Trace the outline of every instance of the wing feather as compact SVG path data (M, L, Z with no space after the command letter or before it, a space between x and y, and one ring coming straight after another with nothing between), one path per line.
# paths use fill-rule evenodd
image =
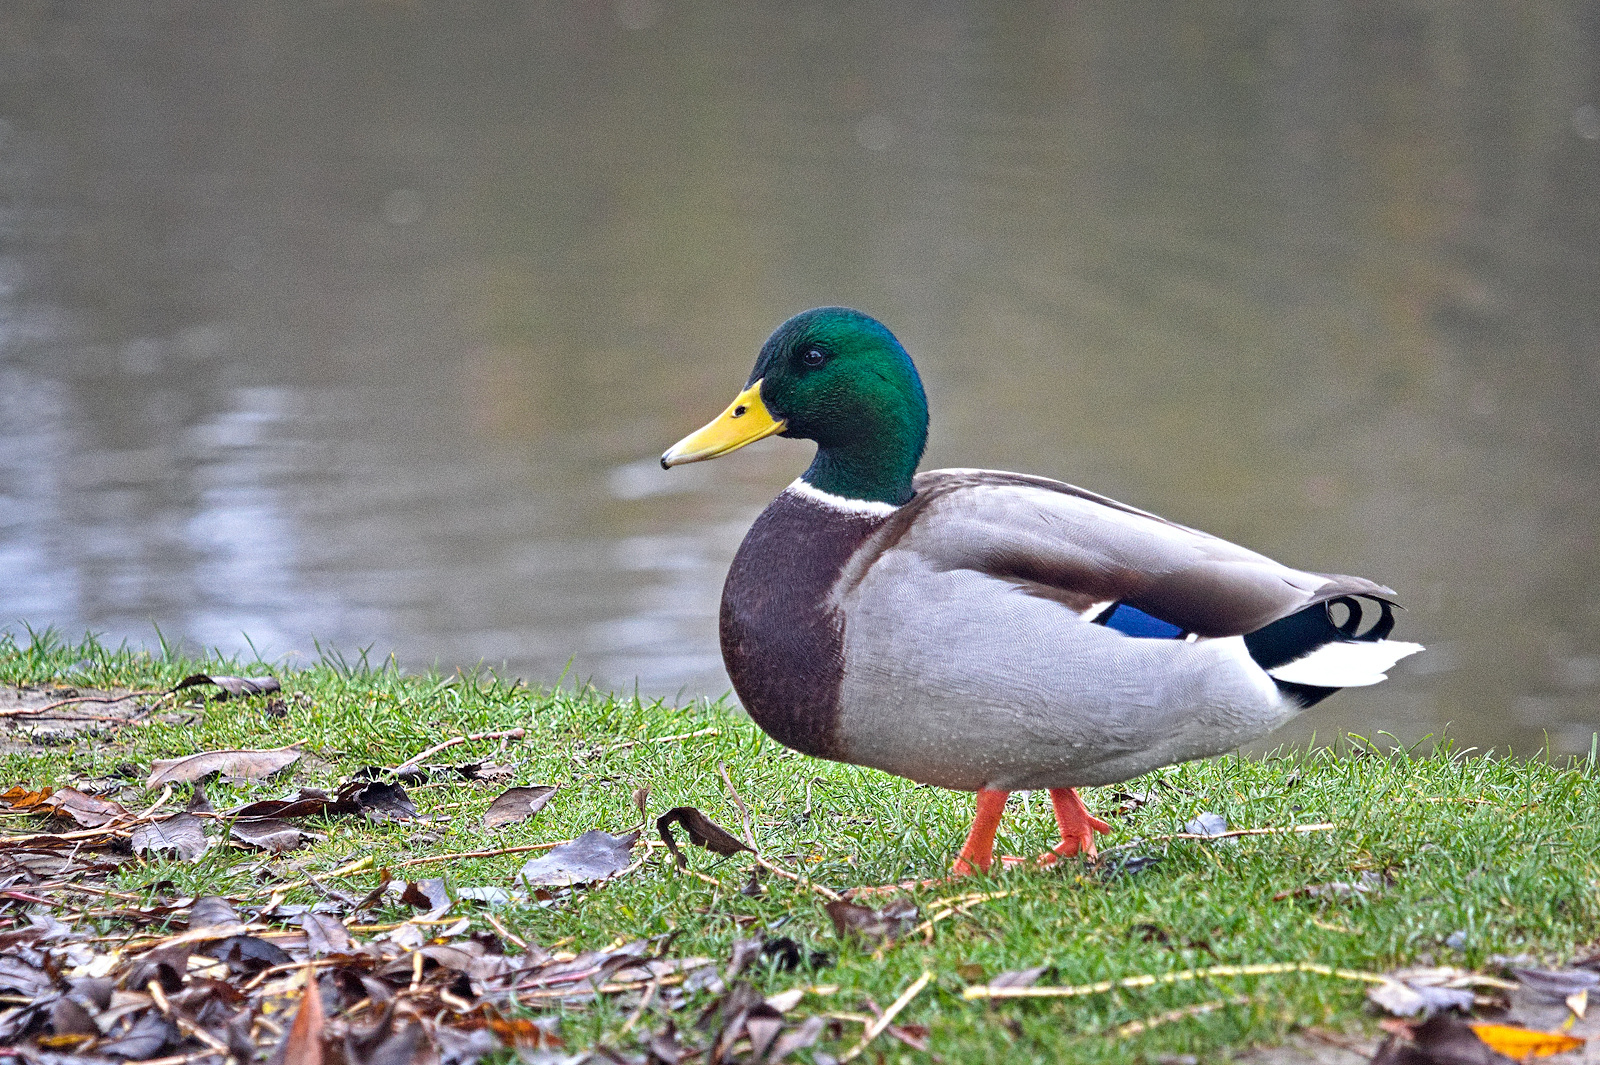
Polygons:
M969 569L1022 585L1034 592L1073 606L1120 599L1159 619L1206 637L1243 635L1315 603L1346 594L1392 599L1392 590L1362 578L1298 571L1241 546L1076 487L1045 478L986 470L952 469L925 472L915 479L916 498L900 509L843 576L847 588L886 550L914 550L937 569Z

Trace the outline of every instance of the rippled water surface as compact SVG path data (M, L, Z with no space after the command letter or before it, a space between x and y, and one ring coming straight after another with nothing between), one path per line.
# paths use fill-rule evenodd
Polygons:
M922 366L934 409L929 465L984 465L1060 476L1310 568L1372 576L1403 593L1402 633L1430 645L1381 688L1346 693L1299 720L1284 737L1387 730L1408 740L1445 727L1464 744L1587 752L1600 722L1600 21L1594 5L1544 2L1252 5L492 3L16 3L0 11L0 619L146 642L156 637L314 659L320 646L450 669L482 662L541 683L572 677L677 697L724 692L714 617L723 572L749 520L809 459L809 445L775 439L714 463L661 472L656 455L731 399L773 324L819 302L862 306L893 326Z

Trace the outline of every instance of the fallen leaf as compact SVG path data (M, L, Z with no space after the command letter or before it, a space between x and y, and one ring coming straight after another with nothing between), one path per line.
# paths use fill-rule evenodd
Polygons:
M54 988L54 981L49 973L12 954L0 955L0 990L36 998L50 993Z
M1558 1001L1578 992L1600 986L1600 974L1583 969L1545 970L1519 968L1511 970L1518 980L1530 992L1553 1001Z
M1215 836L1220 835L1228 831L1228 825L1225 819L1219 814L1212 812L1202 812L1183 826L1183 833L1202 836Z
M1378 1050L1372 1060L1372 1065L1505 1065L1512 1060L1484 1043L1469 1025L1451 1016L1440 1014L1422 1024L1408 1029L1412 1043L1407 1043L1392 1035Z
M923 1025L904 1025L890 1024L885 1027L885 1032L913 1049L923 1053L927 1052L930 1029Z
M233 821L229 828L230 838L259 849L275 853L280 853L298 848L308 837L302 830L286 821L275 818L240 818Z
M205 896L195 900L190 910L188 928L193 929L231 925L240 923L240 918L237 910L229 901L217 896Z
M691 843L723 856L729 856L752 849L693 806L682 806L671 809L656 820L656 824L659 835L681 869L687 866L687 859L679 850L670 826L675 822L682 825L687 832Z
M281 685L277 678L269 676L249 678L202 674L194 674L182 680L169 691L173 693L203 684L211 684L220 687L230 696L236 697L280 691Z
M529 1050L548 1050L561 1048L564 1044L556 1029L558 1018L505 1017L490 1009L486 1015L486 1022L489 1028L503 1042L512 1047Z
M808 1048L816 1043L826 1023L823 1017L813 1016L805 1020L798 1029L785 1033L776 1040L769 1053L768 1062L775 1063L779 1062L797 1050Z
M27 785L15 785L0 794L0 799L15 810L26 810L38 805L53 794L54 789L48 786L37 790L31 790Z
M300 1003L290 1030L283 1043L283 1065L321 1065L323 1058L323 1033L325 1019L314 968L307 966L304 975L305 983Z
M215 813L206 791L206 778L201 778L193 783L190 799L185 806L185 812L197 814L211 814Z
M360 805L352 799L338 799L317 788L301 788L296 798L284 800L262 800L248 804L230 812L234 816L240 818L287 818L319 816L355 815L360 813Z
M457 889L457 896L461 899L486 903L492 907L508 905L517 900L527 898L522 892L513 893L503 888L488 886L471 886Z
M412 820L417 818L417 810L402 784L379 781L368 782L357 780L348 783L339 789L338 798L341 802L354 802L363 814L374 822Z
M891 903L882 911L875 911L868 907L841 900L831 901L824 905L838 933L842 936L851 933L870 941L891 940L897 938L916 924L918 915L916 906L908 900L902 899Z
M297 923L305 930L307 937L307 950L313 956L350 952L353 946L352 939L343 923L331 915L308 912L300 915Z
M1585 1046L1585 1039L1558 1032L1545 1032L1514 1026L1484 1023L1476 1023L1468 1025L1478 1038L1494 1050L1509 1057L1523 1059L1530 1057L1542 1057L1577 1049Z
M529 885L571 885L596 882L619 873L630 864L632 851L640 833L633 832L620 836L613 836L599 829L591 829L572 841L561 845L526 863L518 874L518 879Z
M799 1004L805 993L805 988L799 987L769 996L765 1000L768 1007L780 1013L786 1013Z
M268 968L290 964L294 959L279 947L259 937L248 935L235 935L204 945L197 953L224 962L235 975L252 976Z
M410 906L428 911L424 919L437 919L450 909L453 904L442 878L430 878L406 883L400 894L400 900Z
M199 818L187 813L180 813L156 822L141 826L133 831L129 843L134 853L173 853L182 861L195 861L205 852L209 844Z
M535 785L509 788L495 798L482 818L486 827L492 829L530 819L547 805L557 790L556 786Z
M55 814L69 817L83 827L92 828L102 827L114 821L128 818L132 815L120 804L89 795L69 787L61 787L33 804L32 809L50 811Z
M95 1048L96 1054L133 1060L146 1060L158 1057L179 1041L180 1035L176 1027L157 1012L151 1010L139 1017L124 1033L101 1042Z
M1047 970L1048 966L1039 966L1023 970L1002 972L988 982L990 988L1028 987L1036 983L1043 973Z
M150 786L172 782L192 782L214 773L220 773L225 776L248 779L264 778L283 769L301 757L301 752L292 745L281 748L264 750L221 750L199 753L181 758L158 760L152 763L152 772L145 785Z
M1438 1011L1453 1008L1469 1011L1476 1000L1471 990L1428 986L1416 986L1400 980L1389 979L1368 989L1367 996L1369 1000L1392 1015L1401 1017L1428 1016Z
M751 1043L750 1060L761 1061L783 1027L783 1021L780 1017L752 1016L745 1021L745 1032Z

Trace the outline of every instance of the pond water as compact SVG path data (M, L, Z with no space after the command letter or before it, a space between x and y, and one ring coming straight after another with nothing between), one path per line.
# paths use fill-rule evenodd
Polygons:
M1580 2L1249 5L886 3L208 3L8 3L0 13L0 622L152 643L156 636L301 663L328 649L445 670L482 664L543 684L580 679L679 699L725 692L714 620L723 572L751 518L809 459L810 444L773 439L716 462L662 472L656 456L733 397L769 329L794 311L826 302L860 306L890 323L920 363L934 407L928 465L980 465L1060 476L1308 568L1364 575L1396 587L1407 606L1399 634L1430 645L1382 686L1332 698L1280 735L1292 740L1385 730L1408 741L1445 729L1465 746L1588 752L1600 714L1600 13Z

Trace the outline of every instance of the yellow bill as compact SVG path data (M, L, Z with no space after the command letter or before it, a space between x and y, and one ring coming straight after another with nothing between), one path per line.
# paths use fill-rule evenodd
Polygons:
M761 380L758 380L738 395L725 411L710 423L676 443L660 459L663 468L714 458L766 437L783 431L786 427L786 421L774 419L763 403L760 393Z

